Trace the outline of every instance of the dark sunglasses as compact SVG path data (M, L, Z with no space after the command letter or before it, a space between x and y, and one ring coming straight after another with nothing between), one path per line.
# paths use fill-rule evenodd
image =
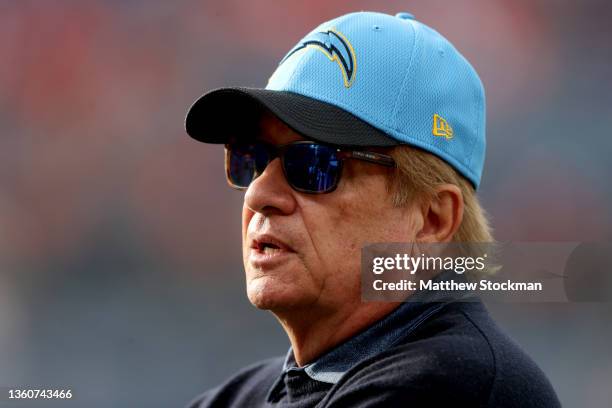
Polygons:
M295 190L304 193L317 194L333 192L336 188L342 172L343 160L348 159L358 159L385 166L394 167L396 163L391 156L375 152L345 149L309 141L299 141L290 144L275 146L261 142L239 143L225 144L225 163L227 180L231 187L243 190L247 188L257 177L263 173L267 165L278 156L281 160L282 168L288 184Z

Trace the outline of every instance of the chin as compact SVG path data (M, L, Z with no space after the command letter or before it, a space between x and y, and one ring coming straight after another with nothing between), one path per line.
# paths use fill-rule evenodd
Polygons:
M250 302L256 307L263 310L278 311L296 308L306 303L306 297L304 291L295 284L286 284L276 281L276 279L268 277L260 277L247 282L247 295Z

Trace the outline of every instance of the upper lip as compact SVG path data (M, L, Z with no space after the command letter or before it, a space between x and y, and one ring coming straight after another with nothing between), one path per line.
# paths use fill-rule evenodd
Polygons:
M284 250L290 252L294 252L294 250L287 244L278 238L273 235L269 234L258 234L252 236L251 241L250 248L254 249L258 251L262 251L266 246L270 246Z

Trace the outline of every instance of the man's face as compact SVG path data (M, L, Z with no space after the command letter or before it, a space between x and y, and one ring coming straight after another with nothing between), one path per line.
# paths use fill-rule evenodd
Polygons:
M257 307L279 312L303 309L332 311L356 305L360 300L360 272L361 248L368 243L385 242L412 242L416 236L415 208L394 208L386 177L391 168L356 160L345 160L341 179L336 190L326 194L306 194L295 191L286 182L279 158L275 158L249 187L245 194L242 219L243 255L249 300ZM267 115L261 119L260 139L271 144L280 145L304 139L273 116Z

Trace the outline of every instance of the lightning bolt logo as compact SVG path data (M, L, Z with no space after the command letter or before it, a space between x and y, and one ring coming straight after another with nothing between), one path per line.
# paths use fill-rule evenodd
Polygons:
M330 61L337 63L342 73L345 88L350 88L355 78L356 68L356 59L354 50L351 44L343 34L333 28L328 30L313 33L309 35L288 52L288 54L281 60L280 65L291 56L297 52L308 47L312 47L323 52Z

